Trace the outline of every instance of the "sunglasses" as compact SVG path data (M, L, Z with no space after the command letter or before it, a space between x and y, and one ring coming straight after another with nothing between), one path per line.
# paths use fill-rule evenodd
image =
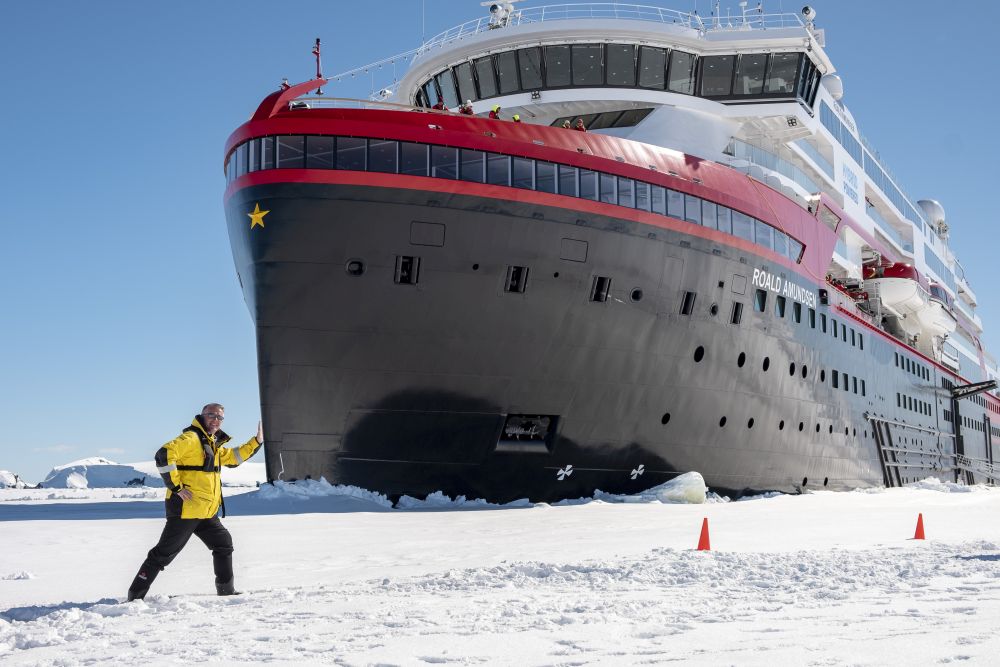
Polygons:
M224 421L224 415L214 412L208 412L203 414L205 419L216 419L220 421Z

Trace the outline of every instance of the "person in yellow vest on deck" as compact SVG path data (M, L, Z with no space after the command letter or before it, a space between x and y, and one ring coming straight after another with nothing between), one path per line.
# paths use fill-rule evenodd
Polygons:
M178 437L165 444L156 452L155 462L166 487L166 523L158 543L149 552L128 590L128 601L144 598L157 575L180 553L192 535L198 536L212 552L217 595L236 595L232 563L233 544L231 535L216 515L221 507L224 518L225 509L221 491L221 466L236 467L254 455L263 444L263 434L260 422L256 435L237 448L224 447L231 437L220 429L224 416L224 407L216 402L204 406L202 411Z

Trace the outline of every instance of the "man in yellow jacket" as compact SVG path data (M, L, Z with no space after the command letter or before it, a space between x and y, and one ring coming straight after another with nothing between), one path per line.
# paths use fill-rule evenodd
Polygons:
M181 551L193 534L199 537L212 552L218 595L234 595L235 591L232 564L233 542L230 534L216 515L221 507L225 513L221 490L221 466L236 467L254 455L264 442L260 423L256 435L238 448L222 447L231 439L221 428L225 410L219 403L209 403L182 433L159 449L155 456L157 468L166 486L166 525L157 544L149 552L128 591L128 600L143 599L155 578Z

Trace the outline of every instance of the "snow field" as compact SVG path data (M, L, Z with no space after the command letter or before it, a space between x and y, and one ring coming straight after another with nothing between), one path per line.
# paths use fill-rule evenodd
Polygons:
M1000 615L1000 491L980 487L956 494L944 485L873 492L821 493L702 505L608 503L462 511L432 509L389 510L370 499L346 496L320 513L240 515L224 520L234 535L238 588L249 593L232 599L198 595L212 589L211 558L195 540L157 580L146 603L116 604L163 525L158 519L16 520L0 502L0 533L18 547L0 551L0 662L14 664L192 663L377 664L631 665L636 664L884 665L888 662L993 664L1000 642L994 635ZM709 517L714 552L694 552L702 517ZM923 513L928 541L911 541L918 511ZM32 579L3 579L14 572L31 573ZM245 511L255 506L247 493Z

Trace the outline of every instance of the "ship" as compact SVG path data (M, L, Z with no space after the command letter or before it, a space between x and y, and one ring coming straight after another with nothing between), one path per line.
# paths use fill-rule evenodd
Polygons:
M225 142L225 213L236 273L255 328L268 480L322 479L398 497L442 493L501 502L522 498L545 502L604 493L634 494L695 470L720 494L891 486L926 478L992 484L999 475L992 438L1000 438L997 361L984 349L975 293L951 247L944 206L930 198L913 203L857 127L812 8L774 15L741 2L733 12L716 6L711 15L623 3L584 3L529 7L498 0L481 16L439 34L412 50L332 77L324 77L316 39L316 77L272 91ZM395 79L362 100L330 95L343 80L393 71Z

